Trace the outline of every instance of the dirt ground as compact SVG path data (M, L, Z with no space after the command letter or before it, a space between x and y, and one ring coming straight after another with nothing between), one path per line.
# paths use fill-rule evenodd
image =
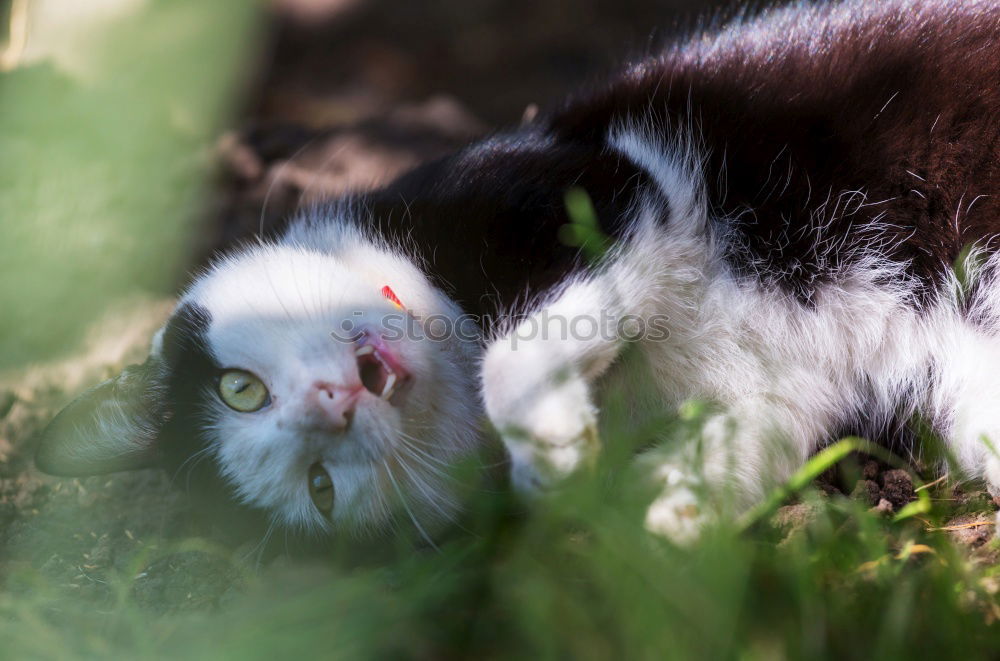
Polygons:
M433 158L548 105L579 84L595 78L628 55L646 52L673 33L693 25L692 15L712 3L627 0L484 0L407 2L382 0L275 0L249 74L244 110L217 142L218 172L207 203L192 265L261 227L273 232L300 203L384 182L423 160ZM99 605L116 598L109 576L129 576L132 598L158 612L220 605L240 590L246 571L261 555L254 543L233 547L225 537L196 518L179 485L171 485L167 475L153 471L65 481L41 475L31 465L31 437L67 399L130 362L142 360L149 337L169 311L170 301L139 300L113 312L91 331L90 349L71 360L5 376L0 381L0 571L10 591L33 589L19 578L37 571L60 589ZM889 514L915 498L909 473L860 457L853 487L836 474L823 479L824 488L850 493ZM984 547L993 534L992 502L985 493L939 487L934 493L955 502L954 536L987 561L995 560ZM791 528L807 513L793 505L783 510L776 524Z

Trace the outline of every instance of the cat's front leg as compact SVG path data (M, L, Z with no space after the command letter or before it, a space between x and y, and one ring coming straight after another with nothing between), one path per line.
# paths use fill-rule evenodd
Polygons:
M606 282L596 278L576 282L566 287L546 305L541 306L489 346L483 364L483 391L488 416L503 439L511 458L511 476L514 487L522 492L532 493L571 473L595 457L598 450L596 426L597 412L591 393L591 384L617 356L622 342L617 331L618 307Z

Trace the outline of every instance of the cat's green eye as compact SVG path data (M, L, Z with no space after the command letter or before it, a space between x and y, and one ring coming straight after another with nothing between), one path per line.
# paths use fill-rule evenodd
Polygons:
M309 492L313 503L320 512L327 515L333 508L334 494L334 487L330 476L320 463L316 463L309 467L308 476Z
M266 387L258 377L248 371L236 369L231 369L222 373L219 381L218 390L220 396L224 403L233 409L242 412L255 412L270 403L270 396Z

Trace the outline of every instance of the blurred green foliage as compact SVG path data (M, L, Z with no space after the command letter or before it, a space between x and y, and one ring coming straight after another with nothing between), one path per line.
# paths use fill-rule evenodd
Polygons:
M14 587L0 596L0 637L10 658L247 659L296 658L363 659L830 659L994 658L999 641L995 569L972 562L937 528L948 510L936 497L919 517L892 518L870 510L868 503L804 487L795 510L804 515L779 526L763 515L750 529L719 523L693 548L678 548L644 530L644 512L658 489L649 476L650 461L666 444L694 441L704 420L699 414L638 421L616 387L601 427L606 446L597 469L576 476L527 511L503 492L483 490L472 496L465 528L434 548L422 544L415 530L384 540L380 558L360 561L348 552L352 539L324 559L276 564L262 571L244 558L228 557L243 572L246 590L230 596L220 610L164 614L134 600L134 585L152 559L151 545L117 573L106 577L112 598L96 608L28 568L7 582ZM833 451L823 456L826 468L844 456ZM648 446L646 458L636 462L631 449ZM786 493L803 488L795 478L784 489ZM164 540L160 554L177 545ZM825 467L811 461L811 473Z
M210 151L235 94L256 15L256 3L243 0L135 0L113 3L103 0L95 5L121 5L117 13L104 9L103 20L80 23L69 44L61 32L46 34L44 20L29 21L28 48L34 57L0 76L0 266L0 368L20 365L71 350L88 324L113 301L140 292L172 293L187 265L184 253L211 162ZM51 15L58 15L60 2L37 3ZM61 2L67 12L77 3Z

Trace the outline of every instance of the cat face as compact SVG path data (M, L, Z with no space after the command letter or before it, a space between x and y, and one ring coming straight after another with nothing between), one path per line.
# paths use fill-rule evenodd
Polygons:
M431 284L410 259L350 232L305 244L294 241L252 248L223 260L199 278L180 301L174 315L154 339L149 361L88 393L64 411L47 430L37 459L44 471L73 474L123 469L159 461L178 476L196 467L214 470L240 502L269 511L283 524L308 529L359 531L384 527L396 512L404 512L419 529L452 516L457 509L448 468L476 447L479 409L475 370L480 341L469 333L428 333L427 323L459 322L460 309Z

